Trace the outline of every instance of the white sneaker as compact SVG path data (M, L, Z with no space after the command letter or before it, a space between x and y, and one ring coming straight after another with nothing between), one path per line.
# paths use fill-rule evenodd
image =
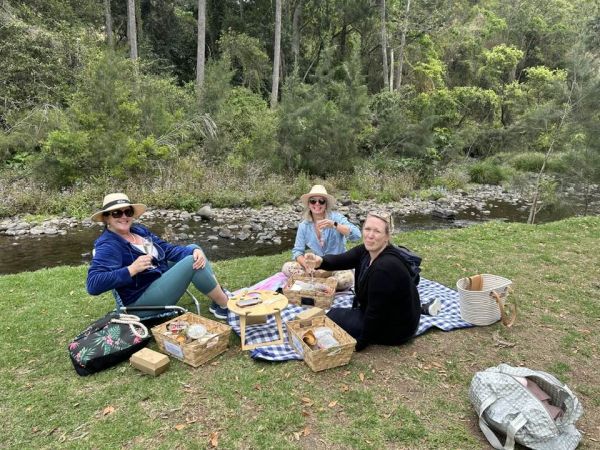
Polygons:
M441 301L437 297L429 304L428 308L428 312L430 316L437 316L441 310L442 306Z

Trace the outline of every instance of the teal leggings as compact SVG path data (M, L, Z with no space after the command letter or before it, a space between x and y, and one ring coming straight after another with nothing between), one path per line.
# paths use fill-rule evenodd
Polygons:
M204 268L196 270L193 269L193 256L189 255L176 263L172 264L170 268L148 287L137 301L129 306L156 306L175 305L183 295L191 282L196 288L205 295L213 290L217 285L217 281L208 259ZM200 248L193 244L192 248Z

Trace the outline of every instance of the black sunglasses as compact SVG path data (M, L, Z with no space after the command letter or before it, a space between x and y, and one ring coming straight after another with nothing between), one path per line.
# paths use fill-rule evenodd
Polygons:
M310 200L309 198L309 203L313 205L317 203L320 205L324 205L326 204L326 200L324 199L319 199L311 198Z
M117 219L121 218L124 213L126 217L132 217L134 214L134 209L131 207L124 210L119 210L121 209L104 212L102 216L107 217L110 215L114 218Z

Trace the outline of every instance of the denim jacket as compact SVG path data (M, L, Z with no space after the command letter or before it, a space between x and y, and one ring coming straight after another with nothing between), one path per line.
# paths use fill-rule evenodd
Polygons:
M158 255L153 261L156 268L143 271L132 277L127 267L140 256L145 254L117 234L109 230L105 230L95 242L94 247L94 255L88 271L86 286L88 293L92 295L97 295L115 288L125 305L135 302L152 283L168 270L168 261L176 262L193 253L193 248L174 245L164 241L141 225L137 224L131 227L131 232L146 238L150 238L153 242Z
M359 240L361 236L360 229L355 225L349 222L347 218L342 214L338 212L329 212L327 218L341 225L347 225L350 229L350 234L346 237L334 228L325 228L321 233L324 243L323 247L317 237L314 222L306 220L302 221L299 226L297 231L295 243L292 252L292 259L294 260L305 253L307 247L314 253L319 256L327 254L339 254L346 251L346 240L353 241Z

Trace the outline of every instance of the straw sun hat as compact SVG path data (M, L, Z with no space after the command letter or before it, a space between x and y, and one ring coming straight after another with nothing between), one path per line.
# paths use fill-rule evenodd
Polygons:
M131 203L127 195L120 193L114 193L104 196L103 203L102 209L94 214L91 218L92 221L99 222L103 222L103 213L118 209L121 209L130 206L133 208L134 212L133 218L137 218L143 214L146 210L146 206L143 204Z
M300 197L302 204L306 207L308 207L308 200L312 197L324 197L327 201L328 207L332 207L336 202L335 197L327 193L327 191L325 187L321 185L315 185L311 188L310 192L305 194Z

